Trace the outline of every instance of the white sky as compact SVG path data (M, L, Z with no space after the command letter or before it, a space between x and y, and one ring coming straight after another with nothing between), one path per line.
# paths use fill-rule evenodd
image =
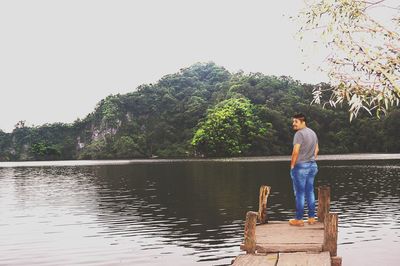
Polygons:
M174 73L197 62L213 61L231 71L260 72L269 75L288 75L305 82L316 83L327 80L325 75L312 69L305 71L298 41L293 36L297 26L288 19L290 15L296 14L302 1L296 0L269 1L265 0L201 0L196 1L184 0L103 1L99 0L35 1L5 0L0 2L0 93L0 129L10 132L18 120L26 120L28 125L38 125L48 122L72 122L77 118L83 118L94 109L97 102L108 95L133 91L139 84L154 83L164 75ZM318 62L319 57L306 58L306 62Z

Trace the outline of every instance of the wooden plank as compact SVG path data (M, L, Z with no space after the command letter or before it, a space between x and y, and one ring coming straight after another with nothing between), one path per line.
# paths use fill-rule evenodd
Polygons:
M262 254L243 254L236 257L232 265L237 266L245 265L246 266L256 266L260 265L271 266L275 266L278 258L278 254L274 254L266 254L268 255Z
M288 228L294 230L306 230L319 229L323 229L324 227L324 223L318 222L317 222L314 224L310 225L306 222L305 221L304 226L293 226L289 225L288 221L270 221L266 224L259 224L255 227L258 229L267 228L282 228L280 227Z
M276 235L257 236L256 239L257 244L269 243L270 244L277 243L298 244L323 244L324 239L323 230L322 233L314 234L315 235L305 234L295 233L290 235L286 234L279 235L275 234Z
M322 244L288 244L282 243L284 244L276 243L270 244L264 243L266 244L257 244L256 247L256 251L259 253L266 253L287 252L321 252L322 250ZM245 251L244 244L240 244L240 250Z
M314 254L302 252L297 252L299 253L279 253L279 257L278 261L277 266L295 266L293 265L300 266L331 266L331 260L329 252L325 252Z
M318 252L322 251L322 247L324 242L324 225L321 223L300 227L290 226L287 221L276 221L271 223L256 226L256 250L261 253L280 252L298 252L305 251ZM244 250L242 244L240 249Z
M312 225L307 226L299 227L290 226L287 222L276 222L274 223L256 226L256 240L257 244L261 244L266 243L270 244L275 243L281 243L279 244L287 243L298 244L302 243L307 244L322 244L324 240L324 235L323 224L319 223Z
M271 244L267 243L263 243L261 244L257 244L256 247L256 251L259 253L265 253L286 252L321 252L322 250L322 244L312 243L308 244L300 243L302 244L280 243L273 243Z

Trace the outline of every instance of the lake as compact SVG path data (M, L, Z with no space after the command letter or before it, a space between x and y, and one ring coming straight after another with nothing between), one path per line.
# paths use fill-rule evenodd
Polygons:
M289 171L289 157L285 156L243 158L179 160L68 161L46 162L0 162L0 265L229 265L232 259L243 252L238 248L243 239L244 221L247 210L258 210L259 187L264 184L273 187L267 206L270 220L285 220L294 217L294 200ZM318 161L319 169L315 185L329 185L331 189L331 210L339 213L338 255L343 257L343 265L400 265L400 154L353 154L320 156Z

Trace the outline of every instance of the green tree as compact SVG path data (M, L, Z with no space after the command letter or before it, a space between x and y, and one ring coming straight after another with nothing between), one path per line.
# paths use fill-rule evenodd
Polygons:
M121 136L116 140L114 144L114 148L116 152L116 157L119 158L130 158L143 156L144 155L140 152L140 148L138 143L133 137L129 136Z
M48 144L50 143L43 142L39 142L37 143L33 143L30 148L30 150L36 160L52 160L59 159L61 154L61 149L60 145Z
M195 148L196 151L207 156L235 156L245 154L251 147L253 141L267 134L267 126L262 123L254 114L255 108L247 98L230 98L219 103L213 108L209 110L206 119L200 122L191 143Z

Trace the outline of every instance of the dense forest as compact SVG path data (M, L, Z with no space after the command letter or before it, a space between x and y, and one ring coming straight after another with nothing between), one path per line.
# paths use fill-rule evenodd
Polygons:
M194 64L175 73L164 76L157 83L141 85L130 93L110 95L97 104L95 110L82 119L78 119L72 123L55 123L29 127L23 121L19 121L11 133L0 132L0 161L29 160L104 159L129 158L149 158L154 157L165 158L282 155L290 155L293 132L291 128L291 117L294 113L303 112L309 118L308 126L315 130L319 137L320 154L378 152L400 152L400 142L397 138L400 127L400 111L398 107L379 119L366 113L361 113L353 122L349 121L348 106L333 107L310 104L313 98L312 91L315 85L329 88L328 84L311 85L302 83L286 76L277 77L258 73L230 72L212 62Z

